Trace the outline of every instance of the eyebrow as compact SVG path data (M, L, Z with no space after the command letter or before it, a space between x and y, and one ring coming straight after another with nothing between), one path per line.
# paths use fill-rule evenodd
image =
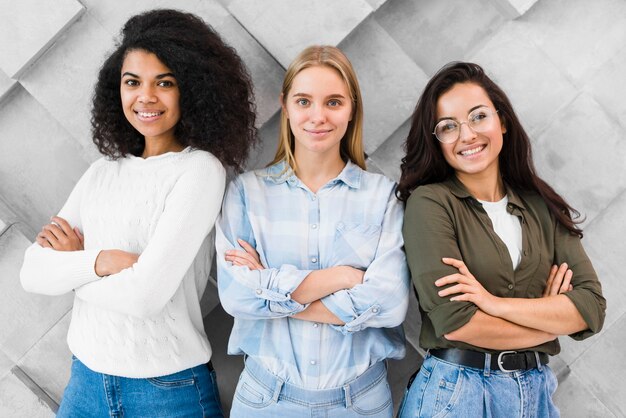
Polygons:
M468 111L468 115L475 110L482 107L487 107L489 106L482 104L480 104L473 107ZM445 116L438 119L437 119L436 123L440 122L440 121L448 119L457 120L457 119L451 116Z
M305 93L295 93L290 96L295 97L299 97L312 98L313 96L309 94ZM328 96L327 95L326 99L333 98L338 98L345 99L345 97L343 95L339 94L332 94Z
M154 78L159 79L161 79L167 77L169 77L176 78L174 74L172 73L162 73L164 74L159 74ZM128 76L136 78L140 78L140 76L130 72L124 72L122 75L122 79L124 76Z

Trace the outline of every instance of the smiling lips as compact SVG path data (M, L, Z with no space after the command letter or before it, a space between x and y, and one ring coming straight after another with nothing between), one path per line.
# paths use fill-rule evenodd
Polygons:
M458 154L459 154L465 157L470 157L478 153L484 149L485 149L486 145L478 145L478 146L458 152Z
M312 135L317 136L322 136L332 131L332 129L319 130L310 130L304 129L305 131L306 132Z
M135 114L138 115L139 119L147 121L153 120L157 118L162 115L165 111L138 111L134 110Z

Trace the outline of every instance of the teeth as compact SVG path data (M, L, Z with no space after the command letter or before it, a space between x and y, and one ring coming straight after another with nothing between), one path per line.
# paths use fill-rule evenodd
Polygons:
M482 146L472 149L463 151L460 153L464 156L467 156L475 154L481 151L484 147Z
M142 117L153 117L158 116L162 113L160 112L138 112L138 114Z

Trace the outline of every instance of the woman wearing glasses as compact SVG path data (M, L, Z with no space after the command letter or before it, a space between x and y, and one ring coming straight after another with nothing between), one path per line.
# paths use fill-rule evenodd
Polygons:
M235 318L228 353L248 355L235 393L231 417L391 417L393 410L384 359L404 357L404 337L400 325L406 315L409 288L408 271L402 245L402 204L395 198L393 182L382 175L366 172L362 139L362 102L356 75L346 56L337 47L315 46L304 50L287 68L280 100L282 106L279 145L274 161L265 168L243 174L232 182L225 197L221 218L217 225L218 286L222 305Z
M569 335L578 341L600 331L604 319L605 303L596 274L580 243L582 232L572 218L577 212L534 172L529 140L504 92L474 63L452 63L440 70L428 83L418 102L407 141L398 195L407 204L403 232L410 271L418 293L422 317L420 345L429 351L403 402L399 416L444 416L523 416L552 417L560 415L551 398L557 384L554 374L547 365L549 356L559 353L558 335Z

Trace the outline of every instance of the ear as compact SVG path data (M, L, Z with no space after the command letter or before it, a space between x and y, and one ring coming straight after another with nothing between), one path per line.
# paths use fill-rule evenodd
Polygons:
M504 119L502 119L501 122L501 130L502 134L505 134L507 131L506 124Z
M289 117L287 109L284 102L284 95L282 92L279 97L279 99L282 111L289 120Z

